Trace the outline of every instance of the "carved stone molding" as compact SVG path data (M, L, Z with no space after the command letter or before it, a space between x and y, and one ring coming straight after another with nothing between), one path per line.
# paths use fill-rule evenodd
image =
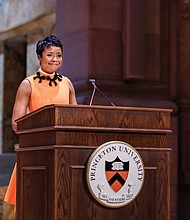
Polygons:
M5 32L0 33L0 40L4 41L5 40L16 36L27 35L34 31L35 29L39 29L39 26L42 31L44 35L48 33L48 34L53 30L51 29L55 29L55 22L56 16L54 11L53 13L47 14L32 21L23 25L17 27L13 29L9 30Z

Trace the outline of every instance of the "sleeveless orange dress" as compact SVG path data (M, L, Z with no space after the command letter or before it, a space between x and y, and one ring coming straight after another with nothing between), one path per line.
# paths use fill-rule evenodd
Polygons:
M49 104L69 104L69 82L68 78L63 76L56 73L51 74L47 74L40 70L37 70L39 71L35 74L26 78L30 83L31 87L31 94L29 103L28 108L30 112L31 112ZM12 204L16 206L16 173L17 165L16 163L11 177L8 187L4 200L6 202Z

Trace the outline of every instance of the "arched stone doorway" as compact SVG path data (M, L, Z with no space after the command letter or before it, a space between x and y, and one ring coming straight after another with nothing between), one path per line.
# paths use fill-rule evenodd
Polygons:
M27 44L26 41L26 37L22 36L20 37L16 37L9 39L4 42L4 81L3 98L4 96L3 103L3 152L14 152L14 145L18 142L18 138L14 133L12 130L11 125L12 110L13 108L16 92L19 85L21 81L25 78L26 74L26 48Z

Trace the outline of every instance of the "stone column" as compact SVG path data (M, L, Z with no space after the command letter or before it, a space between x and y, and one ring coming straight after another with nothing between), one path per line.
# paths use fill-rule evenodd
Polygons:
M1 41L0 44L0 67L1 65L0 72L0 155L3 151L3 96L4 74L4 62L3 45Z

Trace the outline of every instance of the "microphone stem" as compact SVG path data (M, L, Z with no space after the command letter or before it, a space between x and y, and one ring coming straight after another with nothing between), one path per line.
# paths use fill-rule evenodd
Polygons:
M92 83L94 87L93 91L90 102L90 107L92 105L92 101L93 101L96 89L96 85L95 87L94 83Z
M93 91L90 102L89 106L90 105L91 106L93 101L96 89L101 93L110 104L114 107L115 107L115 106L107 96L96 86L95 81L96 80L92 81L91 79L91 82L94 88Z
M97 86L96 87L96 88L106 99L114 108L115 106L107 96L100 90L99 90Z

